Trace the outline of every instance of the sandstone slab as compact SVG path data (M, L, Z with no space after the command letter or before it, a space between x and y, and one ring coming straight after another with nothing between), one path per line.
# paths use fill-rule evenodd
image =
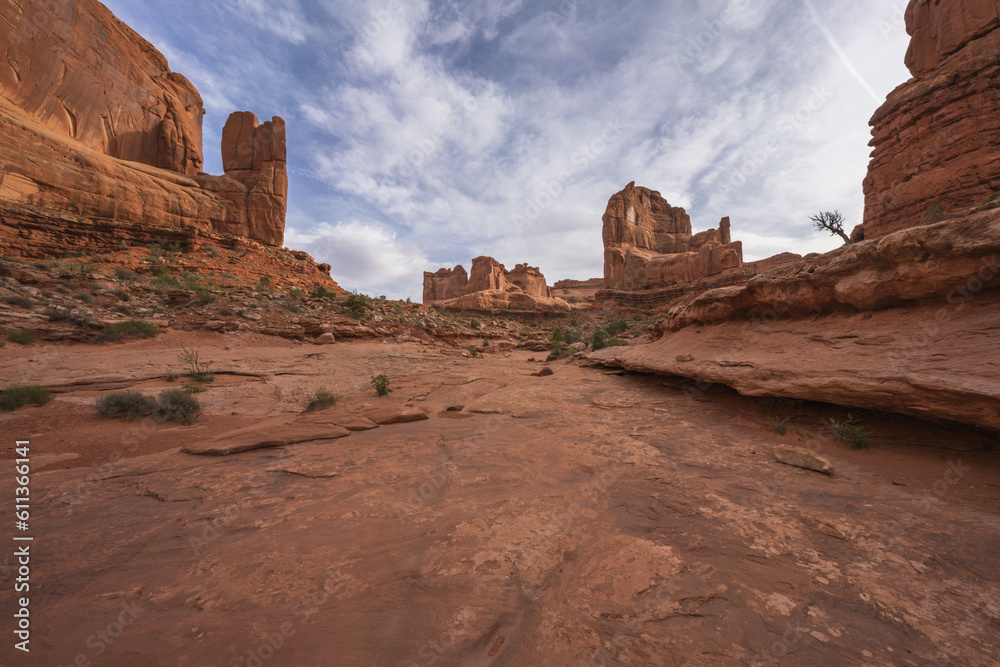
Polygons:
M797 447L779 446L774 448L773 453L777 461L789 465L831 475L833 474L833 468L829 460L807 449Z

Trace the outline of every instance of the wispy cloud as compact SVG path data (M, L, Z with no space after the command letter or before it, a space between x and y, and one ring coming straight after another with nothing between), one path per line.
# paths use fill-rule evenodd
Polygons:
M524 1L382 0L324 3L301 0L230 0L211 9L193 0L180 0L168 9L159 3L110 0L107 4L166 51L211 102L205 131L224 122L224 104L288 120L292 199L287 244L314 252L345 284L372 292L419 297L422 272L490 253L505 263L527 262L541 267L549 279L597 277L602 271L601 219L608 197L632 180L661 191L673 204L687 206L698 228L707 228L728 214L750 260L784 251L808 252L833 248L837 241L814 234L807 217L821 208L839 208L850 221L861 221L861 185L868 159L868 119L885 94L908 76L902 62L907 38L898 21L900 0L844 0L834 12L807 2L713 0L691 3L627 0L613 5L595 0Z

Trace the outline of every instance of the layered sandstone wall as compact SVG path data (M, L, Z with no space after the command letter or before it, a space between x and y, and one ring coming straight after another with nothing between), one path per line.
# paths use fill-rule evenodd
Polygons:
M228 234L272 245L282 244L287 195L284 123L279 117L262 125L248 112L234 114L222 134L227 176L204 175L201 127L204 111L198 91L181 75L170 71L165 57L95 0L44 0L29 3L0 0L4 20L0 25L0 139L0 253L33 257L63 253L59 238L71 236L93 241L84 251L107 250L108 234L89 235L94 230L128 230L121 240L153 239L182 229Z
M899 229L927 224L950 215L963 213L1000 195L1000 26L1000 4L995 0L911 0L905 15L907 30L912 37L905 61L914 78L894 90L873 117L872 161L864 185L865 198L864 239L878 238Z
M610 198L603 220L603 239L605 250L604 277L606 289L625 291L656 289L717 274L728 269L742 267L742 243L731 241L729 218L723 218L719 228L693 235L690 218L683 208L671 207L659 192L636 186L634 182Z

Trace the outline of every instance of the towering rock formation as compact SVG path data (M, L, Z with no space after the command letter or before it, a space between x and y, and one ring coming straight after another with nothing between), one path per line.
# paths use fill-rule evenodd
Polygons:
M742 244L731 242L729 218L723 218L719 228L692 235L690 218L684 209L672 207L658 192L636 186L633 181L625 189L611 197L603 218L603 238L605 250L604 282L607 289L630 291L653 289L720 273L725 270L742 267Z
M751 278L746 285L723 287L688 297L657 325L662 337L650 345L598 351L591 358L624 368L689 377L699 382L688 387L696 396L707 383L724 383L747 395L789 397L907 414L937 420L956 421L1000 432L1000 342L996 316L1000 309L1000 201L986 202L1000 187L1000 24L997 0L912 0L905 15L912 41L905 60L915 78L894 91L873 119L875 151L865 183L866 209L863 238L854 243ZM923 213L937 200L949 219L929 225Z
M899 229L927 224L945 215L962 213L1000 194L1000 42L1000 4L995 0L911 0L905 15L907 31L913 37L904 61L914 77L894 90L873 118L872 161L864 186L865 198L864 239L878 238Z
M0 146L0 252L18 255L39 255L67 250L67 237L80 249L101 249L122 240L137 241L180 229L233 234L276 246L282 242L287 191L284 125L279 117L260 127L252 114L241 114L224 133L224 155L228 176L216 177L202 173L202 98L184 76L171 72L164 56L95 0L47 0L43 2L0 1Z
M464 294L469 280L468 274L462 265L458 265L453 269L440 268L436 273L424 272L423 304L429 304L433 302L455 299Z
M460 265L451 270L443 268L436 272L424 272L423 304L427 305L434 304L461 310L527 310L543 312L559 312L571 310L569 304L560 299L554 299L543 275L537 267L519 264L511 272L493 258L484 256L473 259L471 274L467 275L464 268Z

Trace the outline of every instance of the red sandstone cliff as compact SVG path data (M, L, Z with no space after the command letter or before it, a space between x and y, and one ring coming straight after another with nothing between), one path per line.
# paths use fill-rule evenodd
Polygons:
M562 312L570 310L570 305L561 299L553 298L544 276L537 267L519 264L511 272L493 258L484 256L473 259L471 274L467 275L465 269L460 265L451 270L443 268L436 272L424 272L423 304L427 305L434 304L461 310L526 310L544 312Z
M1000 192L1000 73L1000 4L995 0L911 0L905 15L907 30L912 37L905 61L914 78L894 90L873 117L872 161L864 183L865 201L864 238L875 239L902 228L923 225L985 203Z
M270 245L282 244L287 188L283 121L278 117L260 127L252 114L243 113L228 123L222 137L227 177L202 174L202 100L196 89L181 75L170 71L165 57L95 0L54 0L18 3L0 0L0 157L0 253L34 256L64 252L67 235L82 239L89 250L99 250L120 239L132 241L150 240L168 230L196 230L245 237Z

